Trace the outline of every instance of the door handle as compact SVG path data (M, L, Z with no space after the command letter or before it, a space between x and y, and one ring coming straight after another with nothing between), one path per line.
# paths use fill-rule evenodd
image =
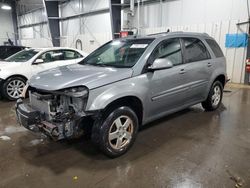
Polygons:
M183 74L186 73L185 69L181 69L179 73L179 74Z
M213 66L212 65L210 61L207 65L209 67Z

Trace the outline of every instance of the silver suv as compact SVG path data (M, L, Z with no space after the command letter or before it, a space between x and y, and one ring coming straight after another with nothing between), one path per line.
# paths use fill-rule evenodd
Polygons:
M78 64L61 67L40 73L30 79L28 83L29 103L25 103L20 98L16 104L17 117L21 125L32 131L45 133L56 140L76 138L90 131L92 140L108 157L117 157L129 150L135 140L139 127L159 118L199 103L208 111L217 109L220 105L223 93L223 89L227 79L226 72L226 60L220 48L213 38L205 34L177 32L177 33L160 34L143 37L119 39L108 42L93 52Z

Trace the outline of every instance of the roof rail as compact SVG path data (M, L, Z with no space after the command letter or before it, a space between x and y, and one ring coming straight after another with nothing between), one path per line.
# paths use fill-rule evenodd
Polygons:
M161 32L147 35L147 36L151 36L164 34L168 34L170 32L169 28L166 32Z
M203 34L207 36L209 36L209 34L204 32Z

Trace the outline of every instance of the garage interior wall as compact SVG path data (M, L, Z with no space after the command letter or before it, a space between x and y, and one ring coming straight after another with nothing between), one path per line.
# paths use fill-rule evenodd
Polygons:
M5 10L0 10L0 24L1 22L0 31L0 45L3 45L3 43L8 41L8 37L9 35L9 37L14 43L15 34L12 32L14 31L12 19L11 11ZM8 36L7 35L8 33Z
M51 47L52 43L48 26L47 21L47 16L44 8L41 8L34 11L25 14L20 16L18 16L19 36L20 43L25 46L32 47Z
M207 33L211 36L215 38L221 47L227 59L227 71L229 79L235 83L244 83L245 75L245 70L246 48L225 48L225 35L228 33L248 33L248 26L247 24L239 26L235 25L240 22L244 22L248 20L247 5L247 0L171 0L169 1L164 1L147 5L142 5L146 1L142 1L140 8L136 8L133 16L129 13L129 9L123 10L122 18L122 24L123 28L139 28L139 34L148 34L167 31L168 28L171 31L182 31ZM139 19L138 18L138 12L140 12Z
M79 17L62 20L60 22L61 39L60 41L62 46L72 47L76 47L80 49L80 45L76 46L76 41L80 39L82 43L82 50L89 52L93 51L95 49L112 38L111 28L110 13L109 12L103 13L93 15L83 16L79 16ZM60 17L63 18L74 15L77 15L82 13L86 13L107 8L109 8L109 0L90 0L92 1L86 0L72 0L67 2L60 5L59 10Z

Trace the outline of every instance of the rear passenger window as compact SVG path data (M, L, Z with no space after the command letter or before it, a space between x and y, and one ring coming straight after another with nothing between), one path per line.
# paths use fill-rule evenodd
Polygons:
M222 57L224 57L224 55L221 49L215 40L210 39L206 39L206 41L212 50L214 54L217 58Z
M64 50L63 52L64 56L64 60L69 60L73 59L82 58L82 55L75 51L68 50Z
M186 61L189 63L190 62L200 61L204 60L209 59L211 58L209 53L207 49L203 43L199 39L195 38L183 38L186 53L185 54Z

